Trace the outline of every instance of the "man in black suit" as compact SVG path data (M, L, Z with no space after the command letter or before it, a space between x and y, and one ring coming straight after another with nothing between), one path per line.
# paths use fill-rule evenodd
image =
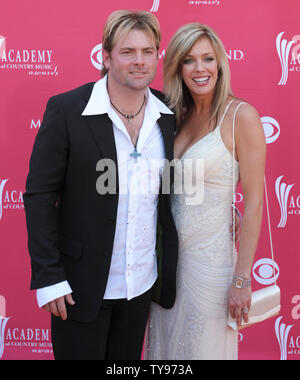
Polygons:
M116 11L108 18L103 35L103 49L104 77L96 83L90 83L69 92L50 98L32 153L24 198L32 269L31 289L37 289L38 304L52 314L52 337L55 359L140 359L145 331L152 297L165 308L173 307L175 299L175 284L178 246L178 239L170 208L169 194L163 194L161 187L161 175L164 168L163 162L173 160L174 116L161 100L162 94L148 88L156 74L160 37L159 24L155 17L147 12ZM145 185L151 176L151 188L158 191L135 191L136 187ZM161 165L139 166L142 159L144 163L156 160Z

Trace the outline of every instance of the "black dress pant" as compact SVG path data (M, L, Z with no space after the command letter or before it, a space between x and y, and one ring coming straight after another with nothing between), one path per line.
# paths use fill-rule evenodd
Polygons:
M60 318L52 316L52 341L55 360L140 360L142 352L144 337L150 309L151 299L151 290L129 301L127 299L111 300L103 300L100 310L95 320L89 323L84 323L68 320L64 321Z

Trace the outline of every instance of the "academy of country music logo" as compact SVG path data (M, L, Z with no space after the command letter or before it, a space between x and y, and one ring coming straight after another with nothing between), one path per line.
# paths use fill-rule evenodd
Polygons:
M151 9L150 12L154 12L152 13L158 12L160 4L160 0L153 0L153 4Z
M291 184L287 183L283 180L285 176L281 175L276 179L275 184L275 190L281 214L280 220L277 226L279 228L285 228L287 224L287 220L289 215L300 216L300 194L291 191L296 184Z
M291 302L292 307L291 312L291 316L288 318L293 320L295 322L292 324L288 324L283 322L284 318L283 316L277 317L275 324L275 330L277 339L280 349L281 357L280 355L280 360L288 360L288 357L294 356L295 357L300 357L300 337L295 330L297 326L296 324L300 319L300 295L296 295L292 297Z
M190 6L219 6L221 2L221 0L186 0ZM153 0L153 4L151 9L150 12L158 12L160 4L160 0Z
M276 41L276 47L281 66L282 72L280 82L279 80L278 85L282 86L286 85L288 80L289 72L300 72L300 35L296 35L289 41L282 36L286 33L282 32L277 35Z
M0 70L4 70L8 71L12 70L25 71L28 75L38 77L38 76L47 77L58 77L58 66L53 60L54 55L54 51L50 49L33 49L27 47L23 49L16 49L10 46L6 37L0 35Z
M2 202L3 204L3 198L4 188L8 180L9 179L3 179L5 180L0 180L0 220L2 219L3 207Z
M221 2L221 0L187 0L189 5L194 6L219 6Z
M0 360L2 357L4 352L5 344L5 335L6 327L7 323L10 318L7 318L6 315L6 301L4 297L5 296L0 295Z
M280 360L287 360L288 348L288 340L291 328L294 326L292 325L286 325L286 324L282 322L283 316L277 318L275 324L275 329L276 335L280 349L281 355Z
M3 217L5 210L15 211L18 210L22 210L24 209L23 198L23 194L21 190L11 189L7 184L9 180L10 179L1 179L0 177L0 222L3 218Z
M2 60L4 58L6 50L6 41L5 37L0 35L0 60Z
M51 339L50 329L31 327L22 328L18 327L10 326L11 322L10 321L11 317L8 317L6 311L6 300L4 296L0 295L0 359L3 357L4 351L10 348L15 352L17 349L21 349L23 352L26 348L33 354L53 354Z

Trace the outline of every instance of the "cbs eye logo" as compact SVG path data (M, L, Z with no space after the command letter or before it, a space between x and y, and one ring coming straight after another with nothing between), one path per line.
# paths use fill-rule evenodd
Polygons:
M261 118L262 124L263 126L267 144L270 144L274 142L279 138L280 132L280 126L279 124L274 118L266 116Z
M273 260L272 260L268 258L264 258L259 260L258 260L253 267L253 271L252 272L253 276L257 282L263 285L271 285L275 283L274 276L276 280L279 278L280 271L278 265L275 261L273 266ZM274 274L274 270L275 268L275 272Z
M102 70L103 66L102 49L102 44L97 44L92 50L90 56L91 61L94 67L98 70Z

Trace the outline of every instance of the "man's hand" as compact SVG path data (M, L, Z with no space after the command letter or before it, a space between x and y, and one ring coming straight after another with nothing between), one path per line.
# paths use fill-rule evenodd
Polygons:
M42 308L48 312L51 312L54 316L63 318L62 319L62 320L66 320L67 318L67 314L65 301L67 301L69 305L73 306L75 303L73 299L71 294L67 294L67 295L54 300L48 303L42 307Z

